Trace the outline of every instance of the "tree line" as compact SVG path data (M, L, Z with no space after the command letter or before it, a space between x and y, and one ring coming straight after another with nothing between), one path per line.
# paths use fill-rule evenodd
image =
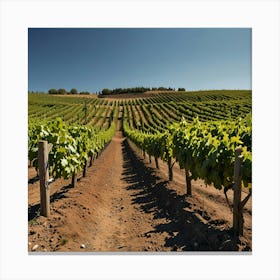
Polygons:
M65 95L69 94L72 95L76 94L87 95L91 94L91 93L87 91L83 91L79 92L78 91L77 89L73 88L69 91L66 90L62 88L58 89L49 89L48 92L50 94Z
M119 94L136 93L143 93L149 91L176 91L176 89L174 88L168 87L164 87L160 86L162 87L139 87L123 88L119 88L111 89L105 88L100 92L96 94L103 95L115 95ZM74 95L78 94L83 95L87 95L91 94L90 92L86 91L82 91L78 92L77 88L73 88L69 91L63 88L56 89L52 88L53 89L49 89L47 93L49 94L58 95ZM45 92L32 91L27 92L30 93L43 93ZM185 88L178 88L177 91L185 91Z
M60 95L75 95L73 94L87 95L91 94L90 92L86 91L80 91L80 93L77 89L73 88L69 91L63 88L59 88L61 89L49 89L47 93L49 94ZM37 91L28 91L28 93L34 94L32 93L39 94L44 94L47 92Z
M168 87L151 87L153 88L147 87L134 87L130 88L120 88L112 89L104 88L100 94L103 95L113 95L118 94L135 93L143 93L149 91L176 91L176 89L174 88ZM185 88L178 88L178 91L185 91Z

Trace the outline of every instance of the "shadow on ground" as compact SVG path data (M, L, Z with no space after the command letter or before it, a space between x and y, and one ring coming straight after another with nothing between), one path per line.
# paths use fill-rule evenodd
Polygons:
M71 190L72 186L71 184L70 184L63 187L62 187L60 191L56 192L52 195L50 197L50 203L52 203L60 199L66 198L65 193L67 193L70 188ZM28 221L30 221L39 216L40 216L40 203L32 205L31 204L28 208Z
M38 180L39 182L39 176L36 176L28 180L28 184L33 184L37 182Z
M156 175L156 170L145 165L140 157L138 157L129 144L126 139L122 144L122 150L124 157L124 165L123 180L131 185L126 189L135 191L131 194L133 203L138 205L141 210L147 213L152 213L155 219L165 218L163 222L159 223L154 229L146 234L161 233L165 232L168 233L164 246L169 247L171 251L236 251L238 247L237 241L230 230L222 230L215 227L215 222L211 221L211 217L204 213L200 213L192 210L192 206L187 202L187 198L183 195L179 195L173 190L168 187L168 181L164 181ZM198 218L199 214L204 215L205 223Z

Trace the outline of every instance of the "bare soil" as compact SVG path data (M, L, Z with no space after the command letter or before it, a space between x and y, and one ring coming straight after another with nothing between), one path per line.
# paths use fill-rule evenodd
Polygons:
M211 186L206 187L201 180L193 181L193 197L186 197L185 176L178 166L174 165L174 182L168 182L168 173L166 164L160 161L160 170L155 169L154 160L150 164L148 158L144 159L139 150L123 136L119 129L110 143L100 156L87 171L87 176L83 178L80 173L76 188L72 188L70 180L57 179L51 185L51 215L47 218L39 215L40 208L39 185L34 168L28 168L28 251L47 252L107 252L206 251L252 251L252 204L250 199L245 208L244 215L244 236L238 239L234 237L231 229L232 223L232 214L222 192ZM228 195L232 202L232 194Z

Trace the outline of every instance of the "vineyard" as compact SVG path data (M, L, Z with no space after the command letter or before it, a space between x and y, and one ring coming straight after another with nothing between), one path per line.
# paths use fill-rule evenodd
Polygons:
M251 91L224 91L215 91L155 93L141 96L136 94L130 98L117 97L99 98L91 96L61 96L38 94L29 94L28 104L29 210L29 250L35 251L186 251L251 250L251 208L252 180L252 148ZM34 193L39 186L38 177L41 173L38 160L39 142L45 140L50 146L48 153L48 172L53 181L50 185L51 193L51 214L48 218L40 216L39 194ZM93 223L90 230L108 238L108 242L97 242L97 238L87 236L87 245L81 239L89 223ZM54 235L51 242L42 241L48 233ZM58 234L58 227L67 228L66 232ZM151 230L160 227L159 223L168 230ZM71 233L69 223L75 228L77 233ZM223 215L226 211L229 213L226 219ZM78 222L73 225L75 215ZM108 214L98 212L102 209ZM139 227L142 233L136 232ZM239 184L240 192L236 191Z

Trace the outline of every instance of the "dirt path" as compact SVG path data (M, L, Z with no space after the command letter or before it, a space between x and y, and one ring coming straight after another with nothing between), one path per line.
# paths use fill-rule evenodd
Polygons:
M98 162L98 173L100 173L96 179L94 184L97 195L96 205L93 210L92 216L94 217L93 226L90 230L89 234L91 235L90 242L90 250L99 251L140 251L147 250L152 243L146 238L141 238L146 232L153 229L152 215L146 214L138 206L133 203L134 196L136 196L136 192L130 188L131 184L128 183L131 173L127 170L127 166L133 164L127 159L124 160L125 151L125 138L123 138L121 132L117 132L111 144L101 157L104 164Z
M127 154L127 143L121 132L117 131L110 144L89 170L86 177L80 179L75 189L70 187L70 180L57 180L51 186L52 192L51 216L47 219L43 217L35 218L39 207L39 181L29 185L29 204L30 208L29 223L29 247L30 251L36 244L40 245L35 251L126 251L165 250L161 247L164 243L164 234L159 234L160 238L147 238L147 232L152 231L161 218L155 224L152 213L147 213L134 201L139 191L133 189L134 181L138 180L139 174L135 174L134 166ZM35 171L30 169L30 177L35 176Z
M251 246L251 238L250 233L240 241L237 247L233 241L232 234L230 230L231 220L226 216L219 216L220 210L224 207L219 201L210 203L205 209L205 203L195 197L186 199L181 184L176 181L168 184L163 166L161 171L157 171L150 165L144 162L137 150L130 146L127 140L123 136L119 129L108 146L87 172L87 177L81 178L75 188L71 188L69 180L56 180L51 186L51 216L47 218L38 216L39 204L39 182L31 179L36 175L34 169L29 169L29 210L28 247L29 251L45 251L49 252L64 251L114 252L119 251L183 251L250 250Z

